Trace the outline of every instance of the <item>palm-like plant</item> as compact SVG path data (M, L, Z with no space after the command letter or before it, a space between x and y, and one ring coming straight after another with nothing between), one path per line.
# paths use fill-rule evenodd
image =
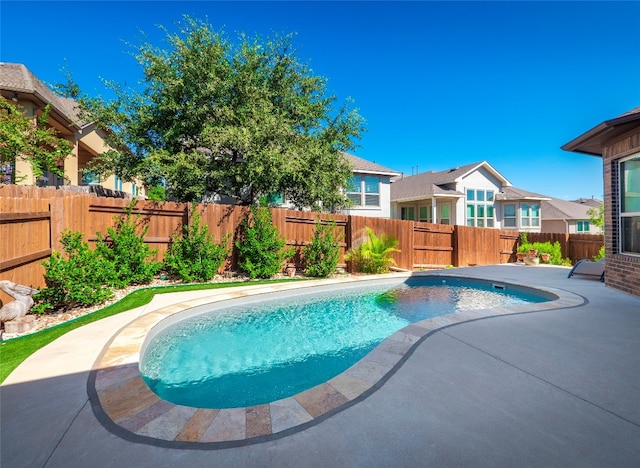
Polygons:
M396 248L398 241L393 235L386 235L376 236L372 229L365 227L367 233L368 239L357 247L350 250L345 254L345 259L352 262L354 269L359 272L376 274L388 272L391 265L395 264L395 260L390 256L395 252L401 252Z

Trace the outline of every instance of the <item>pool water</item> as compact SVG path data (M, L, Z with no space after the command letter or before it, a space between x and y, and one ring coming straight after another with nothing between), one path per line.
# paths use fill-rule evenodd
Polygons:
M390 335L411 323L436 316L454 313L461 310L498 307L547 300L541 297L473 285L426 284L420 281L410 281L398 286L358 287L342 291L326 292L215 310L181 320L156 334L146 346L140 364L141 373L148 386L161 398L176 404L202 408L225 408L244 407L267 403L293 395L331 379L357 362Z

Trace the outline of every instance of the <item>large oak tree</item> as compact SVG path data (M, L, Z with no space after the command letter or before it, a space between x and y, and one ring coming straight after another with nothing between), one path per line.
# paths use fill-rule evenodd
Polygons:
M90 170L104 174L115 173L127 180L141 178L151 185L161 179L166 184L169 197L182 201L197 200L208 192L235 197L242 204L250 204L259 196L279 193L298 207L325 209L346 203L341 190L346 186L352 170L341 153L351 150L364 129L363 120L349 102L336 108L337 97L327 93L325 78L314 75L308 66L299 60L292 47L292 35L269 38L250 38L241 33L234 42L202 21L185 16L185 24L174 34L165 29L168 47L158 48L146 43L135 48L135 57L143 69L144 79L138 88L125 88L113 82L107 83L117 97L109 101L85 97L79 100L93 119L111 131L111 145L124 151L110 151L98 157Z

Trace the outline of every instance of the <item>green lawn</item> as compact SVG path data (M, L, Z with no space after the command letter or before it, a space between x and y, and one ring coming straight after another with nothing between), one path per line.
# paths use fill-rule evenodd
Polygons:
M87 324L146 304L150 302L156 294L212 289L218 289L242 285L267 284L283 282L300 281L300 279L282 279L245 282L244 281L224 283L193 284L161 287L153 287L136 290L112 305L75 319L35 333L0 342L0 383L2 383L13 370L28 357L39 349L50 343L59 337L72 330Z

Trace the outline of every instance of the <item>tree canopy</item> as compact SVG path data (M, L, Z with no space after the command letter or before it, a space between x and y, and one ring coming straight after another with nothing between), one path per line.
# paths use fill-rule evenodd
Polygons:
M140 89L126 88L112 82L107 83L117 97L111 100L83 97L78 100L93 120L110 130L110 145L123 151L112 150L97 157L89 170L105 175L115 173L126 180L141 179L151 186L161 180L166 184L168 197L182 201L196 200L208 193L233 196L242 204L250 204L261 195L280 194L298 207L328 208L346 203L342 192L351 174L351 168L341 153L352 149L364 130L363 120L349 100L336 109L336 97L327 93L325 78L314 75L309 67L298 59L293 48L291 35L263 39L240 34L235 42L202 21L185 16L185 23L176 34L165 29L168 46L165 50L145 43L135 48L135 57L144 70Z
M590 222L595 226L601 229L602 233L604 233L605 225L605 213L604 204L602 203L596 208L589 208L586 212L590 219Z
M19 107L4 99L0 98L0 181L13 175L5 172L8 165L12 164L19 160L28 161L32 168L33 174L37 177L42 176L45 171L50 171L60 176L64 175L62 170L57 166L63 163L64 159L72 153L72 144L67 140L57 136L56 130L47 124L50 106L46 106L41 116L34 121L32 117L25 116ZM20 176L13 173L14 182L20 181Z

